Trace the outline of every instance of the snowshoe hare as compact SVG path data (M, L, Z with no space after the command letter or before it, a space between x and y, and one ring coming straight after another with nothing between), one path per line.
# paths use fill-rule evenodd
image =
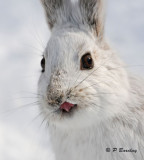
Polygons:
M106 41L104 35L105 9L104 0L80 0L74 3L69 0L41 0L51 32L51 36L44 53L42 61L41 60L42 73L39 80L38 89L40 108L48 125L52 143L55 154L56 160L144 160L144 82L140 79L129 74L127 72L122 62L114 51L110 47Z

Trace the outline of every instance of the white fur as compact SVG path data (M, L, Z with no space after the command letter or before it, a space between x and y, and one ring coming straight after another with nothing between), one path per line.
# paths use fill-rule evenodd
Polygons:
M56 17L54 13L61 13L54 21L50 21L48 16L47 18L51 28L52 34L45 51L44 56L46 61L45 72L41 74L38 87L38 92L40 96L40 108L44 115L45 119L48 123L54 150L57 160L122 160L144 160L144 142L143 138L144 132L144 127L143 123L144 117L144 95L142 95L144 91L143 82L129 75L125 69L123 64L113 50L105 43L102 31L103 31L103 23L99 26L90 26L90 22L85 21L86 17L79 9L83 6L78 7L78 4L65 3L69 6L70 10L63 13L60 5L57 6L60 8L51 8L52 12L47 12L48 8L44 8L46 12L50 13ZM66 101L74 104L78 104L78 108L72 114L62 115L55 112L60 106L55 104L54 106L49 104L50 101L54 101L62 95L62 103ZM94 68L91 70L80 70L80 59L86 52L90 52L94 61ZM95 9L101 7L101 0L90 0L95 6L93 12L96 12L93 20L95 23L102 22L103 14L98 14L101 10L97 10ZM106 153L106 148L120 148L137 150L137 153L131 152L124 153L114 152ZM51 6L53 2L49 0L44 1ZM79 4L88 3L84 0L80 0ZM67 99L67 95L72 88L72 92ZM65 6L64 1L61 1L63 7ZM88 12L90 8L83 8L88 9L86 13ZM65 15L66 12L70 15Z

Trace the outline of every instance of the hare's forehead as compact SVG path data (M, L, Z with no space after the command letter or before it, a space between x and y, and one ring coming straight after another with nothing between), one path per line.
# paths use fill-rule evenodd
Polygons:
M87 51L91 51L95 45L94 46L94 41L88 36L84 34L80 33L64 33L66 34L61 34L52 36L49 41L47 47L47 54L58 54L56 55L63 54L80 54L80 56L83 52Z

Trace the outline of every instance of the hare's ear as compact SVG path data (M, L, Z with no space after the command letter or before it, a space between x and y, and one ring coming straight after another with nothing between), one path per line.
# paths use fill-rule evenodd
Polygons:
M51 30L53 28L55 24L60 23L61 23L67 19L67 8L65 7L66 5L66 1L68 0L41 0L43 6L46 14L46 18L49 26Z
M81 11L83 23L85 23L89 25L92 30L96 35L98 39L98 40L102 40L104 35L104 31L105 15L105 9L104 0L79 0L80 11Z

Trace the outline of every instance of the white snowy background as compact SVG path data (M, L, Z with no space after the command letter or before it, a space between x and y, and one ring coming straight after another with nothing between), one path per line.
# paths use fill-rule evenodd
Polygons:
M48 132L44 125L41 126L42 119L38 115L39 113L37 105L29 104L37 101L36 98L36 91L38 78L41 70L40 65L41 56L49 37L50 33L48 30L45 20L42 7L41 6L39 0L26 0L22 1L18 0L1 0L0 3L0 160L54 160L54 156L50 144ZM144 65L144 0L108 0L107 7L106 36L123 60L130 66L137 65ZM129 67L129 70L137 74L144 76L144 66L139 67Z

